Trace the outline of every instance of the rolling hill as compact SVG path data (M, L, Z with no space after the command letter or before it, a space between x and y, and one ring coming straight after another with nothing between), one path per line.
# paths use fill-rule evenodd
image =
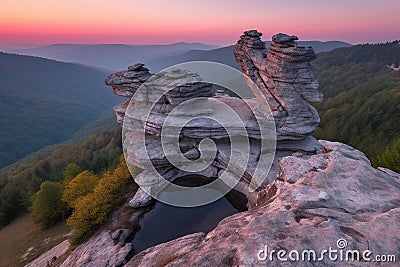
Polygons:
M79 129L97 118L105 111L120 101L117 97L112 95L103 82L108 73L83 66L28 56L0 53L0 108L2 115L0 120L2 132L0 139L0 168L12 163L28 154L45 146L61 142L70 138Z
M219 46L196 43L187 43L182 42L168 45L135 45L113 44L96 44L92 45L80 44L55 44L46 46L27 49L12 50L11 52L23 55L28 55L41 57L68 62L73 62L110 70L117 70L126 68L128 66L138 62L146 62L153 59L170 55L178 55L193 49L206 50L217 48Z

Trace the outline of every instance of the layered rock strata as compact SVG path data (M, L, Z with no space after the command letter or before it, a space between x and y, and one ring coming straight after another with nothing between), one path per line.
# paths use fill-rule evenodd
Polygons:
M263 156L274 157L273 153L261 151L260 140L261 136L259 123L254 112L256 106L264 99L269 104L276 125L277 153L271 172L267 175L269 166L265 166L264 185L270 184L278 170L276 162L279 157L295 152L310 153L321 152L321 145L310 135L319 123L318 113L307 101L320 101L323 95L317 90L318 84L315 79L310 61L316 57L312 48L299 47L296 43L297 37L282 34L274 35L268 52L260 38L261 33L253 30L245 32L236 45L234 51L235 56L243 71L254 83L258 88L251 87L256 98L246 100L230 96L220 90L213 95L211 84L202 81L201 77L186 70L172 69L152 76L142 63L131 66L127 70L112 74L106 80L106 84L112 86L114 93L130 98L145 81L147 85L136 95L131 110L127 112L128 101L115 107L118 122L122 122L125 116L130 119L125 121L124 127L129 129L125 135L124 147L126 148L127 162L145 170L136 177L136 182L142 186L130 204L134 207L146 205L151 199L143 190L157 194L168 184L155 176L153 168L168 181L193 173L182 171L169 161L179 161L179 154L175 149L167 150L161 145L160 136L172 144L176 133L180 132L179 146L185 158L193 161L200 157L199 145L202 139L211 138L217 146L217 154L209 154L211 158L205 158L212 163L204 170L195 174L204 175L210 178L221 178L221 174L226 170L230 181L239 175L240 182L235 187L250 199L256 197L246 188L250 183L257 166L267 162ZM214 108L216 100L226 104L238 115L246 130L245 135L233 119L227 126L206 118L222 112ZM231 137L249 139L250 153L236 149L235 154L243 157L250 156L246 166L229 165L231 152ZM172 115L170 114L178 105L196 98L196 104ZM173 117L173 122L164 133L162 127L167 117ZM190 121L182 128L181 121ZM137 141L144 138L147 145ZM244 140L240 141L235 143L244 143Z
M145 170L134 179L141 187L131 202L132 208L146 205L151 199L145 192L157 195L167 186L167 182L188 175L198 174L211 178L218 178L222 170L230 168L233 173L244 172L243 182L248 184L260 156L260 132L258 124L249 103L239 98L231 97L219 90L214 98L211 83L203 82L201 77L194 73L183 69L174 69L162 72L148 79L142 89L136 92L134 101L124 115L124 146L128 163L139 167ZM248 165L237 166L229 163L230 152L236 152L236 159L246 152L240 146L245 143L249 141L251 158ZM170 161L185 165L186 160L198 160L211 163L205 168L196 172L189 172L181 169ZM213 148L200 150L200 144L204 138L211 138L217 147L217 154L213 153ZM230 119L220 105L225 105L232 109L240 120ZM249 194L244 185L238 185L239 191ZM177 111L176 107L183 103L187 103ZM170 122L166 128L165 123L168 118ZM158 174L162 176L166 181L160 180ZM175 143L177 136L179 136L179 143ZM234 138L235 146L231 145ZM144 140L145 144L139 140ZM172 149L168 149L171 144ZM179 151L175 150L179 147Z
M118 123L122 123L128 105L131 98L136 91L151 75L148 69L144 67L144 64L139 63L134 65L129 66L127 70L121 71L114 73L107 77L105 81L106 85L108 85L112 87L113 92L117 95L127 98L127 101L114 107Z
M234 53L236 60L241 67L243 72L256 84L272 109L272 113L275 119L278 143L277 147L283 150L302 150L308 152L315 152L320 151L320 146L311 135L319 123L320 119L317 110L306 101L314 102L322 100L322 95L318 90L318 85L310 62L316 57L312 47L305 47L299 46L295 41L299 38L281 33L273 36L272 41L267 50L264 43L261 39L262 34L255 30L245 31L235 46Z

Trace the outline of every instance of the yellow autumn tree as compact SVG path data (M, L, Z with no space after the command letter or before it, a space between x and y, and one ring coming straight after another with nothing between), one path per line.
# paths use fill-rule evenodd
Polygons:
M72 214L67 220L67 225L75 231L70 241L74 244L81 242L84 237L98 226L105 222L110 214L114 209L125 201L125 196L131 185L134 185L134 181L125 163L122 159L120 163L112 173L106 171L95 187L92 193L90 193L83 197L78 198L75 204L75 209Z
M99 178L91 172L87 170L80 173L67 184L65 188L63 193L62 200L68 204L71 208L75 208L76 203L79 198L85 196L93 191L99 180Z

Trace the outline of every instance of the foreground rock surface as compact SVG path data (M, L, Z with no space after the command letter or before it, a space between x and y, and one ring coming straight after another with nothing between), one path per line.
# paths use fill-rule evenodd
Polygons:
M65 240L40 256L28 264L25 265L25 267L50 266L48 265L52 264L59 257L64 254L68 250L70 246L70 242L67 240Z
M313 249L318 252L330 247L337 249L336 243L338 239L345 239L348 245L345 249L371 250L374 254L394 255L400 260L400 180L372 167L363 153L344 144L325 141L320 141L326 153L302 157L288 156L280 160L281 173L266 191L260 192L258 205L255 209L225 218L215 229L203 237L198 233L150 248L133 257L126 266L266 266L332 266L365 266L365 262L332 262L326 257L323 262L278 262L276 256L272 262L257 260L257 253L267 245L270 250L296 250Z
M123 243L123 244L115 242L112 237L108 231L103 231L103 232L87 241L87 242L77 247L72 253L59 267L71 267L75 266L83 267L116 266L120 266L126 263L125 259L128 254L132 248L132 243Z

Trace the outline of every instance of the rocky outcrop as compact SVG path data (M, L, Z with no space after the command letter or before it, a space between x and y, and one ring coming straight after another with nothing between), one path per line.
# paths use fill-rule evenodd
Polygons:
M363 153L344 144L326 141L317 141L310 135L319 123L318 112L306 101L318 101L322 99L310 62L316 57L311 47L301 47L296 44L297 37L281 34L273 36L268 52L259 32L253 30L245 32L234 48L235 56L243 71L260 89L254 89L255 99L245 100L230 96L220 90L214 94L211 85L205 82L195 73L175 68L152 76L141 63L107 77L106 84L111 85L116 94L130 98L144 82L150 86L139 91L132 106L125 102L115 108L119 122L126 118L124 125L129 131L124 132L127 162L145 170L134 178L141 187L129 203L137 212L135 220L144 212L140 207L148 205L152 198L146 193L154 188L163 189L163 183L156 176L152 167L168 181L187 175L187 171L177 168L170 160L197 160L201 155L212 164L197 173L212 178L221 177L221 173L229 173L232 177L241 172L239 184L234 187L245 194L249 201L249 210L225 218L210 233L194 233L147 249L132 257L131 238L135 227L121 227L111 232L105 231L76 248L61 266L288 266L364 266L366 259L359 261L335 261L326 256L322 259L299 261L279 261L276 253L283 249L287 254L279 256L287 259L290 251L297 250L301 258L303 250L314 250L319 259L323 250L358 250L361 254L366 250L372 251L371 260L376 255L394 255L398 261L400 257L400 174L384 168L374 169ZM272 110L272 119L275 123L278 143L273 165L264 182L255 192L249 193L248 186L252 178L254 165L264 161L260 157L267 151L260 151L260 131L255 122L256 116L253 112L258 103L260 95L266 99ZM219 113L212 104L217 101L229 105L244 123L250 145L249 156L250 160L245 167L229 164L228 136L242 137L234 122L228 120L225 130L217 123L200 117ZM172 144L176 131L180 131L179 148L186 159L179 159L175 151L161 149L161 135ZM206 149L200 153L200 142L209 137L216 145L218 153L212 154ZM197 104L170 115L179 104L201 97ZM161 133L163 124L168 116L174 118L167 132ZM181 128L178 122L197 117ZM240 148L235 155L241 161ZM145 146L137 143L144 138ZM233 130L229 136L226 129Z
M64 240L64 241L60 243L51 249L41 255L37 258L31 262L25 265L25 267L50 266L52 266L52 264L61 256L65 253L67 252L70 247L70 243L68 240Z
M259 193L258 206L251 210L230 216L221 221L216 228L204 236L197 234L183 237L145 250L133 257L127 266L331 266L365 266L366 262L354 261L330 261L327 254L323 261L283 262L278 260L275 253L273 261L264 258L264 253L259 251L268 247L269 252L283 250L287 252L294 250L301 252L305 250L316 250L318 258L322 250L327 249L339 250L336 242L342 238L348 243L342 250L372 251L371 260L376 255L394 255L398 260L400 256L400 180L372 167L363 153L343 144L325 141L319 141L326 152L310 156L304 155L299 157L291 156L284 157L279 160L280 174L270 186Z
M131 207L140 207L151 202L147 194L158 195L168 183L157 177L159 173L167 182L191 174L205 175L210 178L221 178L222 171L230 168L228 180L240 179L236 189L247 195L250 200L255 197L245 187L251 183L260 164L264 164L265 173L261 174L266 184L270 183L277 171L277 164L273 165L271 174L267 176L270 160L274 155L261 146L263 136L259 129L268 127L260 126L259 122L268 122L270 111L261 119L255 110L262 101L257 97L262 93L271 108L277 132L277 156L288 155L294 152L311 153L320 152L322 146L310 135L319 123L319 117L317 111L305 101L319 101L323 97L317 90L318 86L310 63L315 57L313 49L298 46L295 42L297 37L280 34L274 36L268 54L258 31L247 31L239 40L234 51L237 60L245 73L259 88L251 87L256 98L250 99L242 99L230 96L220 90L214 94L210 83L205 82L198 74L182 69L170 69L151 76L142 63L129 67L127 71L118 72L109 76L106 80L106 84L111 85L115 93L129 98L136 92L129 111L127 107L128 101L115 107L119 122L126 116L124 127L124 146L128 163L144 169L143 173L136 177L136 181L141 187L131 202ZM250 160L237 160L238 164L229 164L232 147L230 142L231 138L243 138L249 138L250 153L246 153L242 146L232 152L244 158L250 154ZM184 160L198 161L201 154L201 160L212 163L200 172L186 172L176 167L171 160L181 165L189 164ZM216 144L217 153L209 153L208 157L204 153L200 153L200 142L208 137ZM164 149L160 135L167 144L173 144L178 132L180 136L179 145L181 151ZM227 116L216 106L217 102L223 103L232 109L237 117ZM196 103L176 112L176 106L194 99ZM208 120L203 117L218 116L217 120ZM163 127L168 117L170 123L169 127ZM145 82L140 92L136 90ZM275 148L275 140L271 146L271 150ZM217 123L224 120L225 124ZM246 140L235 143L244 143Z
M132 249L132 243L118 243L114 241L114 240L108 231L104 231L87 242L77 247L72 253L59 267L70 267L74 266L78 267L83 267L116 266L120 266L126 263L126 257Z
M128 67L128 70L126 70L114 73L107 77L105 81L106 84L112 87L113 92L117 95L128 98L129 99L125 102L118 105L114 107L118 123L122 123L128 105L131 98L136 91L151 75L148 69L144 67L144 64L138 63Z
M116 107L117 117L121 121L124 117L124 145L127 163L145 170L134 179L141 187L129 204L133 207L139 207L149 204L151 200L148 194L157 195L166 187L168 183L158 178L158 173L167 181L172 181L180 177L195 174L217 179L222 170L231 166L233 174L244 173L243 183L248 184L252 177L252 173L260 161L261 154L271 153L260 150L260 127L253 112L252 106L259 105L255 99L245 100L235 97L231 97L220 90L214 95L211 84L206 82L197 74L187 70L174 68L157 74L149 78L147 71L143 72L144 67L140 63L138 73L145 74L139 81L147 80L138 92L138 83L129 86L127 78L120 78L130 71L131 67L126 71L119 72L108 77L106 83L113 86L114 92L129 97L135 92L135 97L127 111L127 102ZM246 143L250 139L251 158L247 166L244 160L241 165L229 165L229 154L236 152L237 157L245 153L241 146L231 146L230 138L242 138ZM200 171L190 172L178 168L174 162L182 165L186 161L196 160L211 163ZM200 144L204 138L211 138L216 145L218 153L206 149L200 152ZM162 145L162 141L168 145L174 145L179 132L179 144L175 144L179 150L167 149ZM226 109L221 108L222 104L229 107L238 116L232 117L226 115ZM238 190L246 194L250 192L242 185L238 185ZM187 104L182 108L182 103L193 103L189 100L195 100L195 104ZM121 114L118 108L123 106ZM169 124L165 127L168 118ZM175 108L180 105L180 110ZM123 82L124 87L119 86Z
M281 33L273 36L272 41L267 50L264 43L261 39L262 34L254 30L246 31L241 37L234 49L234 53L236 60L241 67L243 72L255 83L266 99L272 110L276 125L278 148L292 150L301 150L311 152L315 152L320 150L320 146L311 135L319 123L320 119L318 113L307 101L322 101L322 95L318 90L318 84L314 75L313 68L310 62L316 57L312 47L305 47L299 46L295 41L299 38Z

